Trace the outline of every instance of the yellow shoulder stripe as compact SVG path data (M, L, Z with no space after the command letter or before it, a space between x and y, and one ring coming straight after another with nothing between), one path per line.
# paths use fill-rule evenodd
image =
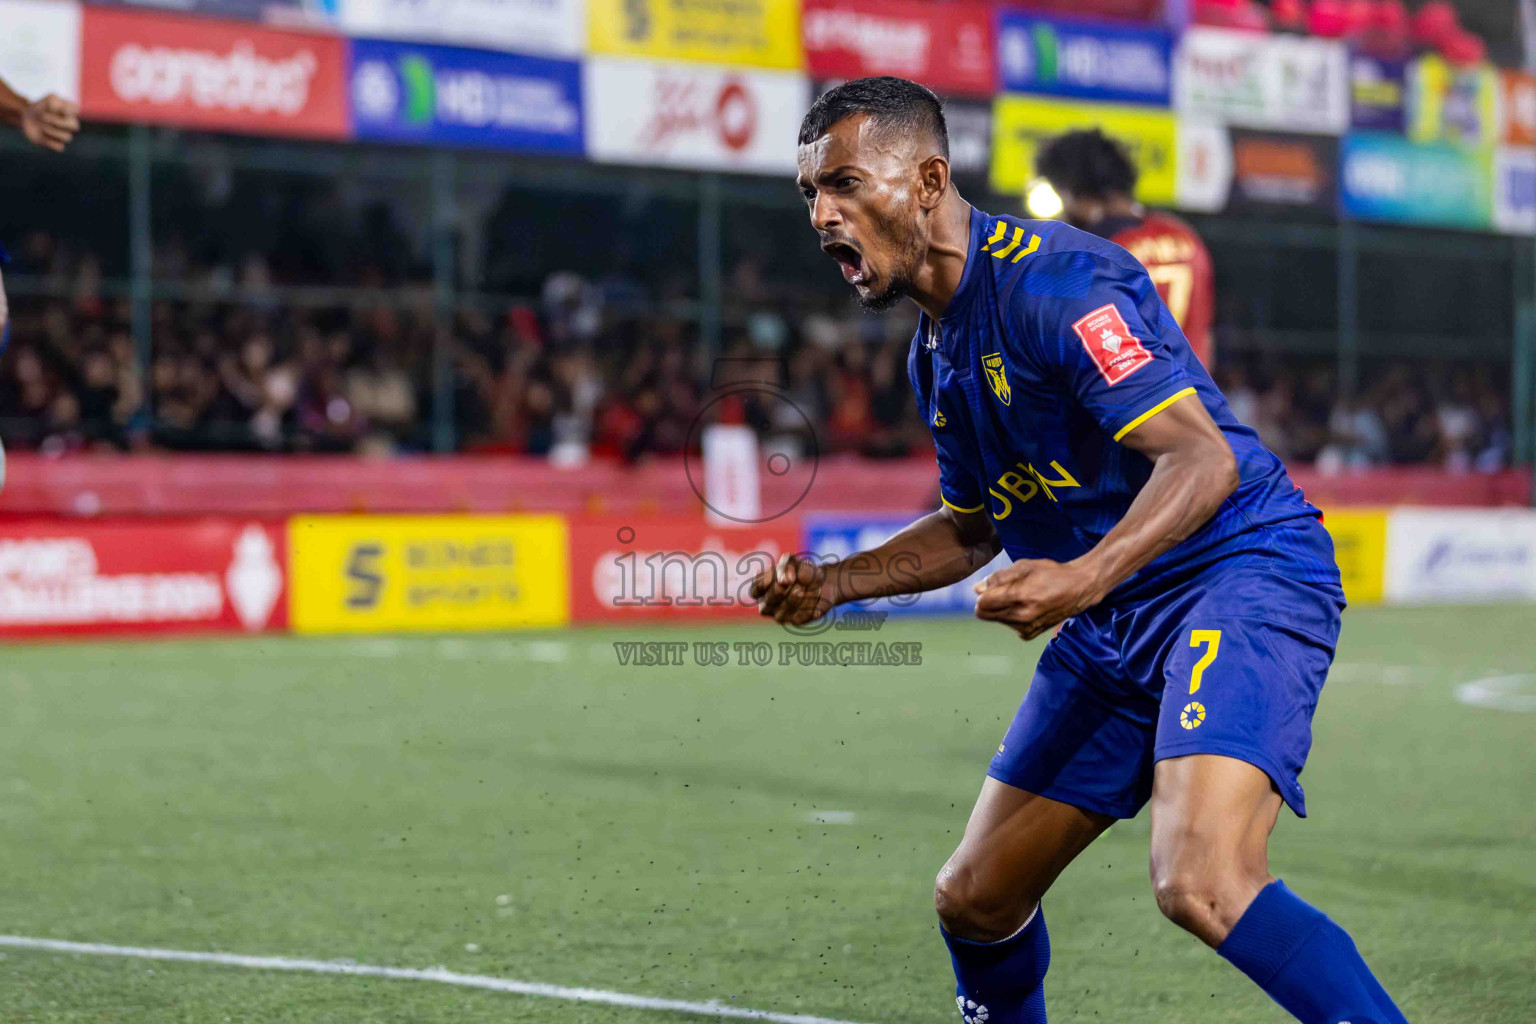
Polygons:
M985 506L979 505L973 508L964 508L954 504L947 499L941 492L941 500L944 505L958 512L965 513L974 513L982 511Z
M995 232L982 247L981 251L988 251L990 247L1002 240L1005 235L1007 230L1007 223L999 219L997 223Z
M1178 401L1188 396L1196 394L1195 387L1188 387L1163 400L1139 415L1121 428L1113 437L1114 441L1118 442L1130 432Z

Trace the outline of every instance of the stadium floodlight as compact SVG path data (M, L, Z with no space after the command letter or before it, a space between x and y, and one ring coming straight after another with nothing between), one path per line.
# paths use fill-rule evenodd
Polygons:
M1025 204L1030 216L1039 219L1051 219L1057 217L1063 209L1062 200L1049 182L1043 178L1036 178L1025 190Z

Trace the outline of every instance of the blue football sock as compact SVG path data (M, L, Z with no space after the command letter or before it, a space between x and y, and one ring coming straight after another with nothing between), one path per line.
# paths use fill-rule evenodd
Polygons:
M1407 1020L1370 971L1346 932L1320 911L1293 894L1279 879L1263 888L1216 951L1254 981L1281 1006L1305 1024L1407 1024Z
M1038 906L1030 919L1011 937L992 943L973 942L953 935L940 927L949 949L957 982L956 1000L966 1024L1047 1024L1043 983L1050 959L1050 943L1042 911Z

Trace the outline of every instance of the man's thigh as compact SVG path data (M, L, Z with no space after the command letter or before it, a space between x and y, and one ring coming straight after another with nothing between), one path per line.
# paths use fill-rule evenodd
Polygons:
M1068 864L1116 819L1098 814L986 778L961 841L939 875L936 885L937 906L948 927L981 942L1004 938L1025 921L1041 897Z
M1071 619L1043 651L1028 690L987 771L993 780L1088 811L1116 818L1134 817L1150 795L1158 706L1155 694L1127 679L1109 622L1110 614L1091 614Z
M1154 761L1203 754L1243 760L1264 772L1296 815L1305 816L1305 800L1299 777L1310 749L1312 717L1330 665L1339 629L1338 597L1322 587L1285 580L1266 573L1238 572L1226 575L1202 597L1157 622L1143 620L1140 639L1157 640L1162 697L1154 750ZM1131 658L1137 671L1151 671L1138 657Z

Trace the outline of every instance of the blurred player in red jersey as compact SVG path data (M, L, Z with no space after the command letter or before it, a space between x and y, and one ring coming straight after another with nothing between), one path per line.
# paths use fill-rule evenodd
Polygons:
M1037 155L1037 172L1048 181L1063 202L1063 219L1071 225L1107 239L1129 251L1146 267L1148 274L1201 362L1209 369L1214 364L1211 332L1214 298L1212 260L1203 242L1190 226L1168 213L1147 210L1133 198L1138 171L1122 146L1096 129L1066 133L1041 147Z

